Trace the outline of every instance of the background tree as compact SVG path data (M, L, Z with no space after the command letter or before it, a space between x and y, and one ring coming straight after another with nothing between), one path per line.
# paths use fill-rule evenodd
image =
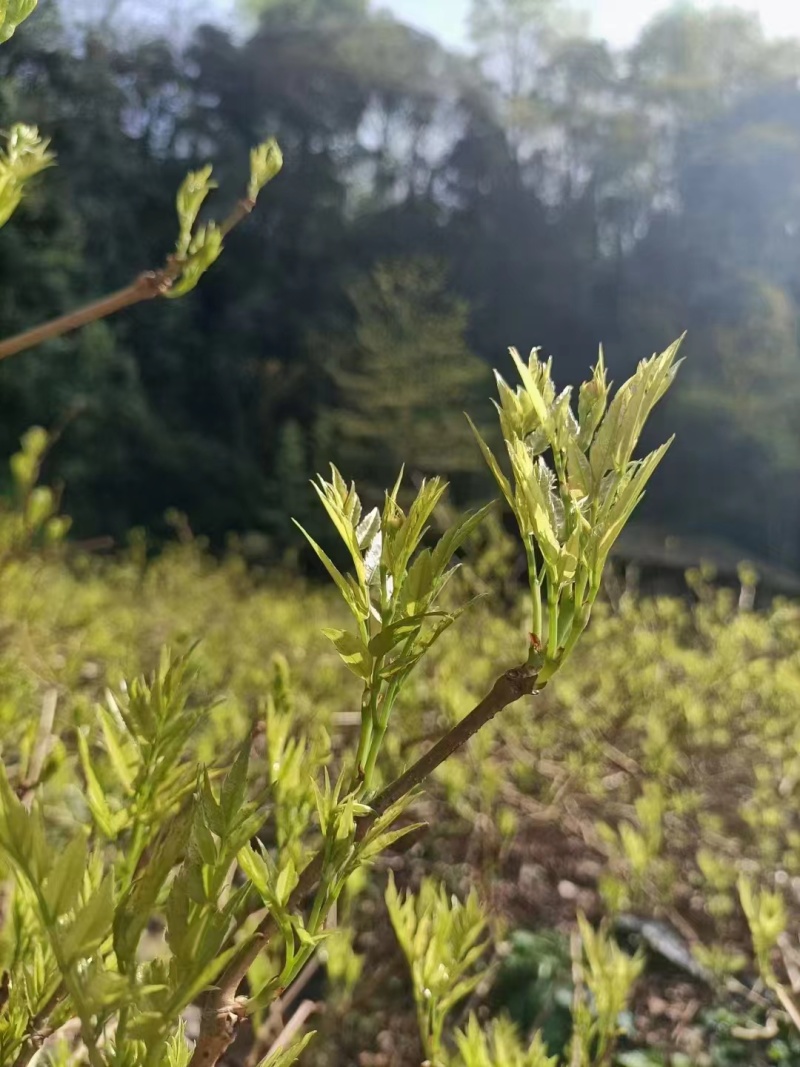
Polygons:
M626 51L595 40L563 4L542 0L494 0L474 7L475 58L458 56L360 0L253 3L236 27L188 24L174 40L130 28L137 0L112 11L85 3L78 17L53 0L43 4L0 54L0 120L37 122L52 138L62 165L48 174L45 197L34 190L0 237L0 329L5 335L74 306L163 259L175 185L193 162L213 161L223 189L238 187L248 147L274 131L286 150L286 177L271 190L271 207L231 238L236 252L187 300L148 307L0 366L6 448L33 420L64 429L48 472L65 483L78 535L124 534L134 524L165 534L164 509L175 505L218 545L230 530L261 530L281 553L291 535L280 505L283 488L310 478L333 422L360 424L358 440L381 441L383 409L370 416L333 372L339 363L352 374L374 356L341 349L345 326L360 320L353 304L354 285L365 300L379 263L436 260L444 271L435 315L419 291L416 351L427 372L441 346L442 323L459 307L452 333L478 359L496 363L509 343L553 352L565 381L580 381L598 337L627 371L654 337L661 344L688 326L688 386L667 416L679 432L675 455L642 515L658 532L699 534L794 567L800 554L794 511L792 406L799 378L794 327L798 306L797 197L800 43L766 39L755 18L728 10L673 10L657 18ZM353 437L349 455L370 484L383 482L384 453L360 451ZM479 477L460 470L453 450L456 502L483 492ZM463 362L452 358L441 379L441 396L463 392ZM690 507L701 470L716 488ZM742 487L759 461L761 496Z
M327 347L326 366L336 390L336 404L323 418L324 431L338 464L378 489L394 479L403 463L411 477L431 476L441 465L454 475L470 475L479 470L464 413L485 390L490 377L486 365L470 351L466 338L468 311L466 304L448 294L446 274L437 261L416 259L379 263L369 275L348 288L354 318ZM313 343L324 345L323 337Z

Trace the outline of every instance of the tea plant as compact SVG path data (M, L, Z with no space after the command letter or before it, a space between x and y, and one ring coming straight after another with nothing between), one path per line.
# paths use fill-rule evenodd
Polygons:
M447 761L458 773L459 792L445 790L437 772L421 815L429 821L425 863L445 862L451 834L465 832L459 819L503 805L516 817L517 834L507 842L512 872L520 856L548 863L537 828L558 829L562 846L553 859L556 879L537 890L534 905L558 905L566 923L574 917L575 903L558 900L557 880L571 877L569 842L579 838L584 856L607 856L601 882L632 887L625 857L593 832L596 821L616 830L623 821L644 834L636 804L649 780L661 783L659 858L675 875L669 884L645 876L635 909L669 915L677 908L703 939L693 946L700 963L717 976L722 996L728 975L737 978L740 998L750 985L749 948L736 886L740 872L784 899L786 930L769 954L775 977L794 996L784 962L798 918L791 881L796 870L791 775L796 749L796 693L800 678L800 618L795 605L779 602L766 612L740 612L735 594L702 587L695 605L666 598L595 605L593 621L569 662L536 699L536 716L527 702L510 706L477 736L479 758ZM207 708L218 693L222 701L197 722L186 757L224 767L234 739L281 710L281 733L340 760L350 745L353 692L341 683L339 654L314 624L320 616L345 629L350 612L321 589L284 577L255 582L235 555L216 563L195 541L175 545L146 562L136 540L128 552L103 560L42 542L32 552L20 540L4 567L0 617L0 720L4 761L13 784L35 782L49 826L65 829L90 822L75 730L87 732L91 757L112 810L125 803L96 711L107 687L119 695L122 680L157 668L159 647L166 641L184 651L198 635L204 639L191 655L190 704ZM473 690L490 685L491 663L505 659L523 629L517 608L498 614L485 599L460 616L457 641L440 640L420 662L399 697L376 774L388 777L453 723ZM786 1027L780 1001L761 985L758 1001L744 1016L736 1006L725 1036L700 1019L710 1057L723 1038L727 1051L719 1063L768 1062L766 1051L738 1031ZM369 1048L374 948L368 941L365 978L347 993L339 978L318 1026L331 1046L350 1016L347 997L355 995L360 1019L345 1048ZM319 953L347 967L338 945L346 939L363 956L363 895L352 906L337 902L339 925ZM0 542L18 536L22 489L0 516ZM266 780L265 738L259 726L254 735L252 785ZM262 988L277 966L270 951L251 968L251 989ZM142 936L142 952L165 951L160 926ZM468 874L484 891L483 854L474 853ZM270 663L277 650L286 656L298 685ZM276 816L270 815L260 838L274 850ZM455 598L461 589L467 558L445 593ZM344 1050L327 1052L324 1062L353 1062ZM270 1007L256 1005L250 1018L266 1025ZM506 863L491 874L508 891ZM549 982L560 997L563 979L549 969ZM489 791L484 799L482 769L490 763ZM513 980L520 993L528 980L520 969ZM449 806L448 796L470 804L467 811ZM322 1051L312 1045L305 1058L317 1063ZM754 810L762 816L755 824L738 815ZM670 1054L654 1054L644 1062L657 1064ZM782 813L779 820L763 818L770 808ZM516 1020L527 1016L508 1001Z
M475 990L482 976L474 966L487 949L486 933L487 921L474 890L462 904L455 899L448 900L444 887L425 880L416 896L409 894L403 897L390 879L386 895L386 903L395 933L411 969L412 984L421 1039L427 1060L434 1064L441 1063L445 1054L444 1035L445 1023L455 1007Z
M429 1067L494 1067L500 1063L520 1067L558 1067L559 1061L580 1067L609 1064L620 1033L620 1020L644 960L627 956L603 930L596 931L579 915L573 962L572 1035L563 1051L563 1061L549 1049L542 1031L537 1029L525 1043L509 1018L500 1015L485 1032L472 1011L465 1028L454 1028L446 1041L445 1024L451 1014L473 993L485 975L474 966L488 948L483 938L489 921L473 893L462 903L425 879L418 894L399 895L391 879L385 897L393 926L410 969L422 1045Z

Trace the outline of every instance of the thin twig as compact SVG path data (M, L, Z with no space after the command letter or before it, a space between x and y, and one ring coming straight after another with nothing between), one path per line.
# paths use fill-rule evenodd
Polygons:
M0 343L0 360L61 336L90 323L105 318L133 305L161 294L171 283L162 272L146 272L126 287L81 308L56 318L42 325L22 332Z
M239 200L236 205L222 224L220 228L220 232L223 239L241 222L251 214L256 204L255 200L246 197Z
M321 964L318 956L314 956L311 960L301 972L296 980L289 987L280 999L280 1011L283 1012L296 1000L320 969Z
M776 983L775 987L775 991L782 1006L790 1018L792 1023L796 1030L800 1031L800 1011L790 996L788 992L780 983Z
M167 259L165 266L155 271L147 271L139 275L132 283L117 291L37 327L26 330L0 343L0 360L34 347L46 341L55 339L90 323L106 318L138 303L161 296L167 293L187 265L187 261L170 254ZM246 197L240 200L221 225L220 231L223 238L252 212L256 202Z
M28 1037L25 1045L15 1061L12 1067L26 1067L39 1052L55 1044L59 1039L68 1038L76 1039L80 1033L80 1021L76 1018L70 1018L55 1030L43 1031Z
M284 1048L296 1035L311 1015L320 1010L320 1006L317 1002L310 1000L305 1000L300 1005L273 1043L269 1049L266 1058L267 1062L276 1053Z
M537 675L531 666L524 665L508 671L499 677L486 697L427 752L371 802L372 814L360 820L357 829L357 838L362 840L379 817L420 784L441 764L470 740L472 736L507 706L536 691ZM246 1002L237 995L237 990L255 960L268 945L277 930L272 916L267 914L261 922L255 935L247 940L218 980L217 987L204 1009L200 1034L189 1067L214 1067L233 1041L239 1024L246 1014ZM322 870L323 854L318 854L302 872L288 905L289 911L297 911L316 886Z

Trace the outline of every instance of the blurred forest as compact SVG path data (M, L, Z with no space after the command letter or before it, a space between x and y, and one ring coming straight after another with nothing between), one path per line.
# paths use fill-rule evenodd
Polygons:
M98 5L89 23L49 0L0 52L0 127L14 119L35 123L51 138L59 159L0 235L0 334L7 335L125 284L143 269L161 264L174 239L174 191L188 168L209 160L221 185L211 209L219 216L244 184L249 146L275 134L285 153L286 168L196 292L185 300L146 305L0 365L0 445L8 455L32 422L62 431L46 474L63 482L78 537L123 536L134 525L164 536L166 509L177 508L216 545L231 531L260 531L275 559L297 542L287 516L319 528L308 479L331 460L378 493L404 460L413 477L436 471L450 476L459 503L487 497L491 489L461 413L489 416L490 366L505 366L507 345L550 352L561 384L582 380L602 340L615 380L687 329L682 381L649 429L653 440L679 435L642 514L650 529L714 540L790 569L800 569L800 41L766 39L756 17L733 9L675 9L659 16L624 53L590 37L559 0L474 0L472 57L457 56L361 0L282 0L248 4L239 29L185 23L168 40L113 17L114 5Z

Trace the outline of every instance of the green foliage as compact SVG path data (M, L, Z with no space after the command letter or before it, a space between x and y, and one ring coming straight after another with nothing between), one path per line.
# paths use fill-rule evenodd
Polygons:
M260 837L271 857L288 850L297 871L320 839L315 794L300 771L328 758L336 765L347 750L341 718L352 709L352 694L341 683L341 658L313 620L325 616L344 630L354 617L345 604L300 583L263 585L245 576L240 559L214 563L195 542L176 546L146 565L138 549L104 562L52 547L42 554L23 539L18 510L43 454L44 437L34 432L14 464L21 491L0 518L0 536L17 547L4 567L3 642L0 646L0 719L11 784L38 780L51 860L77 867L81 830L93 864L99 846L115 867L115 908L138 909L128 893L133 807L127 783L142 773L149 745L167 745L170 728L194 726L188 745L210 768L209 820L218 820L224 772L233 765L254 722L270 723L263 735L256 730L246 801L272 789ZM738 874L758 870L758 884L773 893L770 871L797 869L796 827L788 802L796 775L797 614L792 604L778 603L767 613L738 610L734 595L698 584L695 605L664 598L639 602L625 597L616 612L601 602L569 665L537 699L544 704L539 715L511 707L479 736L434 788L433 840L458 813L511 811L519 834L527 833L529 805L574 820L607 858L603 876L626 887L620 907L688 907L691 919L709 933L694 955L723 982L732 971L746 978L740 959L751 947L736 934ZM383 777L404 766L419 740L443 726L425 695L435 691L446 722L458 720L469 697L488 684L492 661L503 661L524 628L517 606L504 618L480 603L460 619L458 641L437 643L409 678L378 764ZM572 986L563 948L512 953L513 983L546 1008L542 1025L550 1056L560 1050L546 1020L561 1017ZM56 967L32 903L20 895L7 920L5 940L23 938L30 1003L16 1018L18 1028L52 987ZM169 820L154 828L140 805L143 834L159 829L150 850L153 884L143 876L133 889L142 907L187 831L214 861L221 843L215 832ZM749 1062L753 1044L728 1031L766 1026L763 1018L703 1032L722 1063ZM186 782L186 803L195 792L194 758L176 764L152 787L165 801ZM343 912L339 896L340 926L320 947L329 955L353 941L359 906ZM286 966L281 942L275 942L251 988L264 990ZM40 775L35 754L50 689L58 686L56 733L47 730ZM646 845L649 866L635 874L636 848L621 849L626 823ZM342 1006L362 987L344 953L341 957ZM122 713L134 724L155 715L160 732L134 744ZM138 946L145 959L164 947L145 927ZM524 1034L534 1019L511 1000L505 1004ZM154 912L159 917L178 862L158 890ZM768 951L773 974L786 986L779 947ZM166 641L181 653L159 668L159 647ZM293 685L275 650L282 650L302 686ZM182 656L194 636L202 639L186 669ZM105 808L87 787L94 772ZM787 930L797 921L787 898ZM88 751L87 772L82 763L80 735ZM615 835L593 834L601 821ZM269 769L277 761L286 771L274 777ZM202 861L204 879L216 869ZM452 771L451 793L441 787Z
M516 519L527 557L533 619L528 664L544 683L563 662L586 627L610 549L641 497L646 483L666 449L665 445L640 462L631 457L650 411L667 389L675 374L677 343L660 356L641 363L634 377L622 386L608 409L602 354L592 380L582 388L578 422L571 410L569 389L556 398L549 365L540 363L534 353L528 366L511 350L523 383L514 393L498 376L500 426L514 470L514 490L485 442L471 423L482 451ZM349 669L363 681L360 737L353 782L368 792L394 705L416 664L465 608L445 612L438 604L452 573L451 559L488 510L484 508L454 523L432 548L420 548L427 525L447 486L438 478L423 482L406 515L398 502L402 473L382 507L365 514L354 484L348 485L334 466L330 483L321 478L314 486L351 559L355 574L345 576L311 535L302 530L356 620L356 632L338 629L325 631ZM543 646L542 589L548 605L548 639ZM549 470L541 453L551 448L555 471Z
M96 101L103 135L75 186L56 174L63 228L47 259L16 257L17 217L2 233L10 263L10 321L31 294L58 313L71 291L61 253L78 231L72 196L89 208L80 231L103 279L140 245L140 219L156 219L159 241L167 208L139 160L184 168L188 132L220 165L241 133L248 148L276 114L313 196L283 194L276 231L251 246L268 250L274 306L265 317L247 253L222 299L157 327L131 326L132 359L106 331L83 340L102 365L137 369L105 392L130 419L117 470L145 452L191 474L216 508L214 485L198 475L197 456L215 456L220 482L235 481L254 526L264 519L262 433L274 413L285 466L299 477L337 423L380 458L366 466L367 485L405 439L413 470L433 475L435 444L464 496L476 492L454 428L433 422L418 387L431 360L443 368L443 389L467 397L479 375L466 340L495 341L490 320L514 337L532 313L581 351L601 263L608 263L614 330L638 338L643 320L667 337L699 279L722 277L711 298L696 299L709 357L692 393L702 423L721 363L737 442L768 458L767 498L792 469L791 364L793 300L783 240L793 232L784 214L747 209L782 200L768 187L725 216L718 188L754 189L764 177L741 163L766 150L782 188L793 187L794 121L766 122L754 91L771 93L795 59L734 18L670 16L647 33L620 79L608 50L561 35L552 5L518 2L486 6L483 87L431 46L407 50L403 30L346 1L328 19L318 3L271 5L254 40L241 47L207 32L184 57L118 55L61 64L57 49L19 36L4 106L35 84L30 123L60 100L53 122L65 144L86 145L81 102ZM54 1063L85 1055L93 1065L187 1064L190 1051L180 1014L252 953L249 996L233 1003L237 1014L261 1014L321 950L348 1005L360 980L352 904L366 868L411 827L394 825L411 797L375 817L375 794L424 736L461 717L466 697L506 660L520 628L477 609L450 647L437 641L467 600L450 564L487 509L447 523L437 543L427 537L446 484L432 475L407 506L401 481L372 512L336 470L315 487L351 562L350 574L309 537L345 603L326 630L332 651L309 636L315 592L246 590L240 559L216 567L191 543L146 567L140 547L105 565L77 553L64 565L59 494L36 484L49 437L33 431L12 464L14 502L0 517L4 590L0 698L4 775L0 781L0 845L4 863L2 1057L26 1064L52 1030ZM796 874L796 618L781 604L764 620L695 584L695 608L659 601L601 609L569 676L558 673L539 718L515 709L471 744L467 760L439 774L459 815L488 814L508 850L531 808L557 819L566 811L607 865L599 881L609 908L701 909L710 938L693 955L720 983L743 962L729 942L737 887L764 987L766 1012L795 1018L784 952L792 902L781 889L753 889ZM586 628L609 553L665 449L633 459L643 425L677 368L675 346L641 365L612 400L601 358L573 411L569 391L556 395L548 364L514 355L521 387L500 386L500 420L513 480L479 440L524 539L530 590L529 679L550 683ZM476 978L467 967L481 917L424 884L419 900L391 898L431 1056L449 1062L443 1023ZM580 918L573 956L572 1062L609 1062L640 963ZM270 141L251 151L247 196L222 224L202 220L212 169L192 171L178 192L179 239L162 279L170 296L188 293L219 255L228 232L283 162ZM550 1044L500 1021L484 1032L474 1015L454 1040L464 1062L546 1063ZM11 125L0 167L0 222L6 223L51 155L33 125ZM350 273L328 282L348 246L359 262L357 342L312 353L341 309ZM452 295L427 261L380 269L388 222L403 264L419 237L454 262ZM336 717L353 711L338 685L339 658L360 681L358 747L342 737ZM175 428L191 421L198 381L218 423L209 452ZM99 154L119 168L126 210L98 207ZM544 264L519 302L520 266L508 248L531 246ZM57 424L77 395L54 381L41 422ZM276 644L294 658L305 686L293 700ZM315 71L312 101L298 105L291 70ZM438 142L451 117L459 133L433 166L425 137ZM33 5L0 6L7 38ZM671 239L665 239L658 203L680 204ZM50 232L35 192L19 214ZM707 314L722 293L737 306L728 323ZM39 403L41 377L33 370L17 391ZM663 123L679 148L656 145L649 122ZM306 1035L267 1062L286 1064L301 1054ZM369 150L361 131L377 115L384 133ZM770 372L754 386L751 363L767 353ZM762 266L757 251L777 247L782 266ZM189 659L186 645L202 630L211 642ZM348 900L339 930L326 926L334 907ZM775 389L784 397L779 420L768 420ZM427 715L431 690L441 695L442 716ZM604 91L587 90L588 57ZM510 58L510 83L490 69ZM259 956L266 909L271 943ZM363 363L383 375L372 390ZM561 312L565 277L575 295ZM58 1045L62 1024L80 1028ZM669 272L641 269L666 258ZM178 353L169 374L160 354Z
M212 166L207 165L201 170L189 173L179 188L176 200L179 228L175 254L171 259L169 274L177 277L164 291L164 295L173 298L181 297L195 288L203 275L222 253L224 235L233 223L221 226L211 221L197 228L197 218L207 196L217 185L211 180ZM244 211L249 212L254 207L261 189L279 173L283 163L281 151L273 138L250 150L250 174Z
M329 573L356 622L356 632L329 628L324 631L349 669L364 682L361 703L361 732L352 779L362 792L371 789L376 764L396 700L416 665L468 605L445 611L439 601L453 573L450 561L487 512L487 506L456 521L432 547L420 547L432 515L447 486L440 478L424 481L406 514L398 502L402 472L382 509L363 514L362 504L353 484L348 486L333 466L330 483L321 479L313 486L349 553L356 575L344 575L305 530L305 536Z
M665 597L640 600L626 595L616 609L600 602L567 671L559 674L539 699L543 705L537 717L513 707L472 741L463 758L441 772L442 799L466 820L459 826L477 827L476 816L486 812L494 824L487 862L496 863L495 845L500 812L508 809L516 822L516 855L539 863L543 842L539 825L556 837L555 853L541 857L553 881L545 881L525 907L550 908L557 878L571 879L571 853L604 859L591 879L610 911L649 916L682 915L701 935L701 942L690 938L670 965L721 992L732 977L749 985L753 943L742 923L737 881L742 873L755 884L777 903L766 914L768 924L785 909L786 932L775 946L781 923L772 923L768 969L759 967L765 981L773 974L793 1000L786 968L792 966L790 934L798 920L790 888L797 869L797 830L793 804L796 776L797 608L779 600L765 613L739 609L735 594L697 582L695 604ZM515 628L478 610L462 624L458 649L443 646L434 672L420 677L409 701L435 684L443 694L445 714L454 716L465 691L467 663L482 677L480 659L501 654ZM537 963L514 950L507 997L497 1002L529 1026L534 1016L524 1007L526 989L535 1003ZM423 736L436 720L432 716L407 722L412 737ZM749 1062L750 1039L730 1037L742 1062ZM780 1004L768 1013L786 1027ZM564 983L548 969L553 993ZM744 1027L756 1031L766 1025L763 1018ZM713 1044L712 1033L701 1030L703 1043ZM550 1004L547 1017L557 1020L559 1012Z
M379 263L368 276L357 279L346 291L354 314L342 336L314 338L314 343L326 351L325 364L335 388L336 404L324 417L322 431L331 439L335 459L367 485L382 489L402 463L413 476L421 477L442 470L459 479L479 466L462 413L473 407L490 375L484 363L475 356L468 344L469 308L447 290L447 271L437 259L409 258Z
M279 146L273 138L251 149L250 162L250 177L247 190L248 198L254 205L263 187L271 181L280 171L283 165L283 158Z
M514 516L526 550L532 607L530 663L537 665L541 682L552 676L568 655L587 624L609 552L642 497L648 481L666 451L669 442L639 461L631 458L648 416L674 379L678 341L662 354L640 363L634 376L619 389L610 404L602 351L591 379L580 388L577 420L570 405L571 388L557 395L551 377L552 360L542 364L535 349L526 365L514 348L510 351L522 383L513 391L498 374L500 424L513 471L513 483L507 479L486 442L472 426L485 458ZM547 635L544 631L543 601L547 606ZM552 455L552 467L543 458L548 449Z
M258 1067L291 1067L301 1055L303 1050L309 1043L314 1035L313 1031L300 1038L294 1039L286 1046L280 1048L260 1062Z
M0 4L0 44L10 39L20 24L32 14L37 4L37 0L3 0Z
M462 791L480 808L482 791L502 779L520 793L504 797L525 833L527 804L566 806L590 836L597 817L614 829L625 822L650 839L660 825L658 856L642 880L650 902L681 903L689 891L702 898L692 917L707 925L709 905L719 896L736 898L737 871L758 868L769 887L769 872L795 864L794 822L784 803L794 763L797 620L793 605L779 604L768 614L738 612L734 597L702 588L695 607L668 599L624 603L617 614L601 603L570 664L539 699L546 703L539 717L511 707L479 743L489 755L467 763ZM113 814L127 811L125 761L115 769L102 721L110 712L102 691L108 683L121 707L127 706L118 679L158 669L158 648L164 640L183 649L190 634L205 638L193 654L194 670L183 676L192 694L183 713L211 706L211 693L224 692L224 702L198 719L191 744L222 771L234 763L236 742L258 716L271 716L270 736L301 742L306 735L326 752L322 728L329 730L333 752L342 752L344 728L335 723L351 706L337 651L316 633L315 618L350 614L316 590L245 582L239 561L215 564L191 543L174 548L144 568L135 554L102 563L74 555L69 566L55 554L20 553L4 574L3 644L0 650L6 763L16 775L30 761L45 693L54 680L60 687L58 723L65 744L54 738L43 768L44 813L57 838L59 859L74 835L73 811L97 839L102 837L90 811L74 796L76 772L82 797L89 797L79 759L70 756L73 721L88 729L89 753ZM504 620L479 603L460 623L458 642L437 644L409 681L395 728L404 739L419 737L430 724L422 694L435 690L455 715L486 682L491 659L502 657L521 632L517 611ZM753 1063L754 1043L736 1036L740 1028L764 1028L763 1015L702 1030L719 1063ZM570 965L563 948L547 956L541 977L530 953L528 972L546 1004L548 989L570 994ZM287 787L284 819L269 813L263 837L270 847L279 826L303 848L315 839L293 836L293 805L309 805ZM715 937L728 951L749 952L749 943L735 940L734 913L715 910ZM267 756L257 733L248 793L266 786ZM431 833L454 817L444 792L439 791ZM269 663L274 649L282 649L304 684L292 687L283 665ZM629 882L625 858L608 846L608 869ZM14 921L21 931L35 922L29 906L20 901ZM652 781L661 782L660 800L637 805ZM673 874L667 883L651 877L666 860ZM783 984L780 950L770 952L771 967ZM740 821L729 800L735 782L738 807L750 821ZM212 774L211 793L220 802L219 775ZM618 750L634 761L620 774ZM127 689L152 694L151 680ZM320 950L333 953L335 931ZM259 977L259 989L275 975L269 970ZM741 965L720 965L722 978ZM523 972L515 970L515 984L523 989ZM796 921L788 899L788 929ZM358 923L358 906L345 921ZM273 966L283 966L275 944ZM47 952L40 981L47 983ZM523 964L521 949L509 959Z
M771 956L787 926L787 916L785 904L780 893L767 890L757 891L748 879L741 877L738 883L739 895L753 941L757 964L762 978L768 986L774 989L779 984L772 965Z
M606 904L612 912L617 912L645 902L651 884L668 885L673 872L662 857L664 841L664 818L666 810L666 800L659 782L644 782L642 795L634 802L634 821L622 821L616 829L600 822L596 828L606 847L612 872L617 867L622 876L610 873L604 880L602 888Z
M449 1053L445 1040L445 1023L457 1004L476 990L484 975L469 972L488 947L482 940L489 922L472 891L463 904L430 881L423 881L418 894L399 894L391 877L385 897L393 927L410 967L419 1028L427 1063L452 1067L491 1067L506 1063L520 1067L556 1067L559 1062L592 1067L609 1063L620 1032L620 1019L629 1002L633 986L643 967L642 957L629 957L603 929L594 931L582 915L578 916L577 950L572 959L572 1038L551 1055L552 1046L538 1027L527 1046L520 1041L519 1031L508 1017L499 1017L484 1031L472 1013L465 1029L453 1032L457 1054ZM543 978L552 980L553 974L546 965L547 950L541 959Z
M136 678L96 706L97 744L78 725L76 739L89 825L73 810L55 831L45 829L44 810L36 793L38 777L20 777L17 792L34 800L27 808L3 777L0 845L6 862L16 874L9 906L14 929L13 954L4 958L12 995L7 1003L2 1026L3 1062L27 1061L38 1031L48 1019L69 1018L70 1009L80 1019L82 1040L94 1062L99 1062L97 1047L110 1015L120 1012L110 1063L155 1063L162 1050L166 1063L186 1063L182 1030L175 1031L179 1013L217 975L231 955L225 945L250 886L230 890L231 865L242 845L261 829L265 818L258 789L253 800L246 799L250 743L242 747L216 793L207 774L187 757L207 708L188 704L193 683L186 656L164 655L152 679ZM30 432L13 464L23 518L47 440L41 431ZM139 966L141 936L156 913L164 916L171 956ZM19 556L25 535L35 536L39 528L13 512L2 521ZM274 691L279 698L286 690L286 671L277 664ZM51 743L52 718L36 745Z
M476 987L483 976L473 968L487 948L486 933L487 919L473 890L463 903L454 898L449 899L443 886L424 880L417 895L399 893L391 876L386 893L386 901L395 934L410 966L417 1017L426 1058L436 1065L444 1061L444 1026L450 1014Z
M465 1031L456 1033L455 1038L460 1057L448 1061L461 1067L495 1067L499 1064L506 1064L510 1067L556 1067L557 1061L555 1057L548 1057L541 1036L537 1033L528 1047L523 1047L512 1024L506 1019L495 1020L486 1031L481 1028L475 1017L471 1016Z
M0 529L0 567L8 565L14 557L31 549L58 545L65 537L70 527L69 518L59 514L60 495L50 487L39 484L41 466L51 442L46 432L40 427L33 427L22 437L20 451L13 455L9 463L13 484L13 497L5 511Z
M594 931L583 915L578 915L581 953L575 960L576 970L575 995L573 1005L574 1032L570 1052L570 1063L578 1067L589 1067L607 1062L620 1034L619 1020L630 999L633 987L642 970L644 961L641 957L629 957L604 930Z
M27 183L36 175L54 163L54 155L48 150L49 142L41 138L37 128L17 123L13 126L5 136L5 148L0 154L0 226L4 226L21 202ZM0 27L0 36L4 33Z

